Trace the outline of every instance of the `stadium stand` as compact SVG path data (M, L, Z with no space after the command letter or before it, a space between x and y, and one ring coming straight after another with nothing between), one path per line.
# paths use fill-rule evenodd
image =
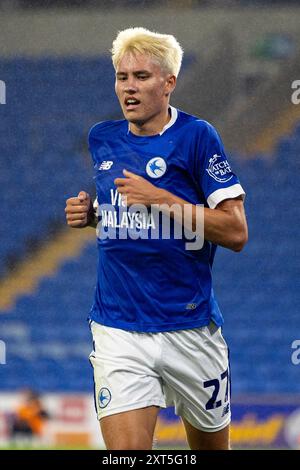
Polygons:
M39 242L47 240L61 222L63 200L76 192L79 186L87 188L92 186L90 158L84 159L82 154L86 152L86 137L88 128L96 121L116 115L117 103L113 93L113 70L109 59L104 57L95 59L15 59L0 60L0 75L5 82L10 83L10 104L1 108L1 122L0 131L1 155L0 193L3 203L9 205L10 210L4 211L2 224L6 227L0 248L1 264L0 275L5 275L8 267L27 253L29 245L33 247ZM99 79L103 72L105 77L100 86ZM13 84L22 82L22 87ZM25 216L30 213L30 217Z
M64 222L64 206L65 198L76 193L80 188L92 188L92 170L89 160L82 157L85 152L86 131L93 122L114 117L118 114L117 104L112 95L111 84L112 77L107 60L74 59L21 59L0 61L1 79L22 80L22 98L20 88L16 87L13 105L3 116L3 125L0 130L2 144L2 169L0 175L0 194L8 209L3 212L2 226L5 227L1 245L1 273L4 278L8 273L9 260L23 258L30 246L50 240L53 234L51 227L59 228ZM290 361L292 343L298 330L297 308L300 289L297 267L299 263L296 221L299 215L298 192L296 182L300 164L295 156L300 148L300 124L293 134L282 139L271 159L260 155L250 160L240 160L236 154L232 156L233 167L240 176L247 193L246 206L250 231L249 243L243 252L237 255L222 249L218 250L215 263L215 290L225 318L224 333L231 350L234 393L267 392L300 392L297 368ZM0 338L7 343L7 364L0 368L0 391L15 391L27 385L41 391L90 391L92 387L92 374L87 359L91 346L91 339L86 319L92 301L96 270L96 241L87 241L77 255L63 263L52 277L43 277L34 293L20 296L13 310L0 312ZM107 82L98 83L97 76L103 68Z
M299 299L299 251L297 241L297 222L300 218L297 186L299 163L295 158L300 142L300 126L298 125L293 134L282 139L279 143L272 159L266 159L260 156L250 161L235 160L235 167L247 192L246 205L249 227L249 242L244 251L237 256L220 248L216 257L215 287L225 318L224 332L230 347L233 359L232 369L234 392L264 392L268 393L285 392L295 393L300 391L297 369L290 360L292 343L299 330L299 320L297 310ZM226 266L226 277L222 266Z

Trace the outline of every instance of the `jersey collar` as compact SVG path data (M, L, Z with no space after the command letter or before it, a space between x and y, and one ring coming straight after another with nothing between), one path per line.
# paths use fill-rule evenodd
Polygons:
M178 116L178 112L177 109L171 106L169 106L169 109L171 114L171 118L168 123L164 126L162 130L159 134L159 135L163 135L163 133L173 125L176 121Z

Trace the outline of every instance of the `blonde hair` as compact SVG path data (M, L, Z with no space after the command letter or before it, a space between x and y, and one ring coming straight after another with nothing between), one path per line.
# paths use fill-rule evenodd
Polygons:
M147 54L158 61L161 67L165 69L169 73L173 74L177 77L179 73L181 66L183 54L183 49L173 35L164 34L160 34L141 27L132 27L119 32L116 38L113 42L111 51L112 55L112 59L115 71L124 54L128 52L135 53Z

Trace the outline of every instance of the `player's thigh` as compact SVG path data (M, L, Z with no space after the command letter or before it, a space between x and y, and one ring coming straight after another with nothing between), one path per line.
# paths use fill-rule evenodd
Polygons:
M158 348L154 335L141 334L105 327L92 322L91 327L93 337L94 349L90 355L90 361L94 371L94 385L95 403L97 414L99 420L108 416L128 412L132 410L143 409L149 407L166 407L161 377L155 369L155 357L153 357L153 349Z
M149 406L149 407L123 412L101 418L100 423L102 435L107 449L110 450L140 450L151 450L152 446L155 427L158 413L160 408L156 406Z
M166 341L165 345L166 349L165 354L167 360L163 368L164 389L167 405L175 405L175 413L195 428L206 433L216 433L226 427L230 422L230 378L228 354L228 348L219 328L212 324L208 326L197 329L169 333L165 334Z
M189 446L191 450L230 450L230 424L221 430L214 432L205 432L193 427L184 417L183 420Z

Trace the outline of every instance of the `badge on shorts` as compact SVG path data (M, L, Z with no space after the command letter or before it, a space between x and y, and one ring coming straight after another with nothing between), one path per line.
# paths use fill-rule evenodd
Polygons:
M105 388L101 388L98 394L98 403L100 408L102 409L107 407L111 400L111 393L109 389L104 387Z

